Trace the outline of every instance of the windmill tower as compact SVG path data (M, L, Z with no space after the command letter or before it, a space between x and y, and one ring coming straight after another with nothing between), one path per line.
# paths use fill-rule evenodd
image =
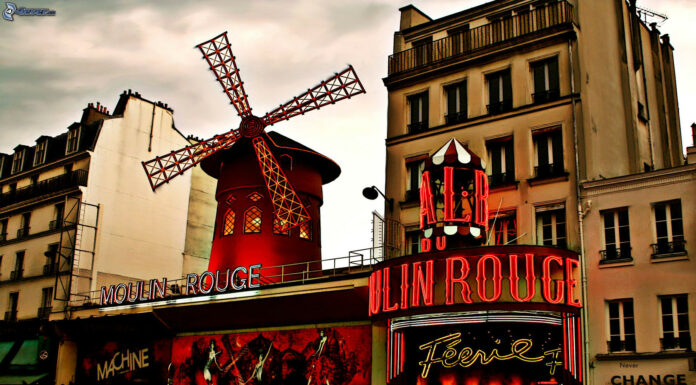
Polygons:
M328 158L278 133L266 133L264 129L273 124L365 92L351 65L259 118L253 114L227 37L226 32L197 46L242 120L238 128L142 163L153 190L200 163L205 172L218 179L216 198L218 205L210 260L208 270L213 271L257 264L267 267L293 263L320 260L319 209L322 203L322 185L336 179L340 173L340 168Z

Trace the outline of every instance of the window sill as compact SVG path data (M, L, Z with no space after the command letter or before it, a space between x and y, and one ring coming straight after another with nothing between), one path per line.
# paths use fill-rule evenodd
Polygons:
M599 268L609 268L618 267L631 266L635 264L633 258L623 258L619 259L605 260L600 260L599 264Z
M677 261L688 260L689 258L687 252L675 252L677 253L654 254L652 254L650 259L651 263L657 263Z
M532 186L536 185L540 185L558 182L567 181L569 180L569 175L568 171L558 175L550 176L539 176L528 179L527 178L527 182Z

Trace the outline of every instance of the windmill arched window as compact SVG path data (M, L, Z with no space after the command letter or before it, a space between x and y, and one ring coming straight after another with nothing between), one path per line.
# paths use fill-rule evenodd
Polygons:
M289 229L283 230L282 231L281 220L276 217L274 217L274 234L278 235L282 235L289 236L290 231Z
M244 233L261 233L262 212L257 206L252 206L245 212L244 217Z
M235 213L232 209L228 208L225 213L223 219L223 234L221 235L225 236L232 235L234 231Z
M311 221L305 221L299 225L299 236L301 239L310 240L312 239L312 228Z

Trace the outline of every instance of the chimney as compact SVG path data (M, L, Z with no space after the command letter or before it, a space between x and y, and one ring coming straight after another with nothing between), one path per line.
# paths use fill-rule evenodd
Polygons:
M687 146L686 152L687 150L687 163L690 164L696 164L696 123L692 123L691 127L692 129L692 145L688 147Z

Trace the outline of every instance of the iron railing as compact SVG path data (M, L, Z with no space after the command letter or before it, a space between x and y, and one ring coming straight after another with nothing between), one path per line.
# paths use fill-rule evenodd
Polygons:
M559 99L560 97L560 89L551 89L548 90L536 92L532 94L533 100L535 104L543 103Z
M553 163L549 164L545 164L539 165L534 167L535 173L535 178L539 179L556 177L557 176L561 176L565 174L565 171L563 165L564 164Z
M513 172L509 173L505 172L503 173L493 174L488 176L490 187L509 185L515 183L515 177Z
M477 51L497 45L508 42L514 39L563 25L570 25L573 19L573 6L564 0L520 14L505 18L422 45L390 55L388 59L388 74L391 75L437 63L450 59L471 54Z
M691 344L690 337L688 333L679 333L684 335L684 337L671 337L671 336L660 338L661 350L680 349L684 349L689 350L691 349Z
M0 242L3 242L7 240L7 234L8 236L7 232L3 232L5 233L0 233Z
M37 313L38 318L41 319L48 319L50 315L52 308L53 307L49 306L47 307L39 307Z
M43 266L43 275L51 275L55 273L56 271L56 264L54 263L48 263Z
M350 251L347 256L331 259L315 260L260 268L260 282L263 287L284 284L301 284L332 277L346 276L371 270L371 266L384 260L384 254L390 255L395 254L386 247L374 247ZM75 306L86 306L98 304L100 300L101 290L77 293L71 304ZM186 288L186 278L167 281L168 287L167 300L184 295ZM144 285L143 297L149 297L149 285Z
M29 234L30 227L25 227L17 230L17 238L19 239L27 237Z
M4 316L4 320L10 322L18 321L17 320L17 311L15 310L11 310L13 311L6 311Z
M607 347L609 352L633 352L636 350L635 337L626 337L626 340L613 340L607 341Z
M632 260L631 247L622 247L618 248L614 247L610 247L605 250L600 250L601 260L600 258L600 263L609 263L617 261L628 261Z
M468 119L468 115L466 111L462 111L464 112L455 112L446 114L445 117L446 124L452 124L464 122Z
M56 219L49 222L49 230L56 230L62 228L63 223L62 220L60 220Z
M659 242L651 245L653 250L652 257L656 257L656 258L668 256L675 254L681 254L686 253L685 242L684 240L675 240L671 242Z
M23 269L17 269L10 272L10 280L13 281L21 279L23 276Z
M499 114L512 110L512 101L511 99L508 99L493 103L486 105L488 114L492 115Z
M424 121L423 122L419 122L408 124L408 132L412 134L412 133L416 133L424 131L428 129L428 122Z
M0 207L5 206L23 201L44 195L53 193L70 188L87 185L88 174L86 170L74 170L58 176L44 180L38 182L0 195Z

